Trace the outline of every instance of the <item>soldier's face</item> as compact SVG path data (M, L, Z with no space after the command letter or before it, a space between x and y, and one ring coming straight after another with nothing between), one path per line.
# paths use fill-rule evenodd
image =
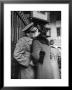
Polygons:
M32 37L37 37L39 34L38 30L35 26L33 29L35 30L33 30L29 33L28 34L29 37L34 38Z
M31 38L34 37L34 33L32 32L31 31L29 35Z
M30 37L36 37L41 33L37 32L33 32L35 33L30 33Z
M34 33L31 32L26 35L31 38L34 37Z

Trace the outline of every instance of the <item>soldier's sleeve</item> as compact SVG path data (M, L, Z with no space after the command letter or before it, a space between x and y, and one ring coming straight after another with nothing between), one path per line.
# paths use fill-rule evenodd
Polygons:
M32 55L37 61L39 59L40 55L39 54L41 50L39 43L39 41L35 40L33 43L33 48Z
M20 39L16 45L14 52L14 58L21 64L25 66L28 66L30 62L29 56L30 58L30 53L26 51L26 43L24 39Z

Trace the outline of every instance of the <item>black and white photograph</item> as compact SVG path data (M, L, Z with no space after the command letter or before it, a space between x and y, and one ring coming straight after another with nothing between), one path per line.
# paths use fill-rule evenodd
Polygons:
M61 79L61 11L11 11L11 79Z
M69 5L67 4L4 4L4 86L23 86L21 87L28 86L61 86L65 85L66 87L68 84L68 32L69 24L68 15Z

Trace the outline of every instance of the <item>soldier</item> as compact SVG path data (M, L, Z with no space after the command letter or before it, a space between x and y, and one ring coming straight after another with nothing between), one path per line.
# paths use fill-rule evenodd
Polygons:
M31 57L31 51L30 53L31 49L31 47L33 36L34 38L34 33L35 33L37 28L33 26L33 23L30 23L30 24L26 26L23 30L24 32L25 30L25 36L19 39L16 45L14 52L14 57L18 62L20 65L20 69L18 77L20 79L33 79L34 78L34 74L33 65L30 55Z

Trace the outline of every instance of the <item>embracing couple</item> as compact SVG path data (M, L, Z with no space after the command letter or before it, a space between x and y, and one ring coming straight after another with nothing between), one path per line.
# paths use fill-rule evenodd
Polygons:
M36 31L39 31L39 29L37 27L33 26L33 23L31 23L30 26L28 24L28 27L26 27L26 31L24 27L25 35L25 36L19 39L19 40L16 45L14 52L14 58L18 61L21 66L18 77L20 79L58 79L60 78L59 73L58 63L57 58L54 58L56 57L52 54L54 54L51 50L50 42L48 40L46 34L47 33L46 30L40 30L40 32L39 32L37 36ZM29 28L29 31L28 29Z

